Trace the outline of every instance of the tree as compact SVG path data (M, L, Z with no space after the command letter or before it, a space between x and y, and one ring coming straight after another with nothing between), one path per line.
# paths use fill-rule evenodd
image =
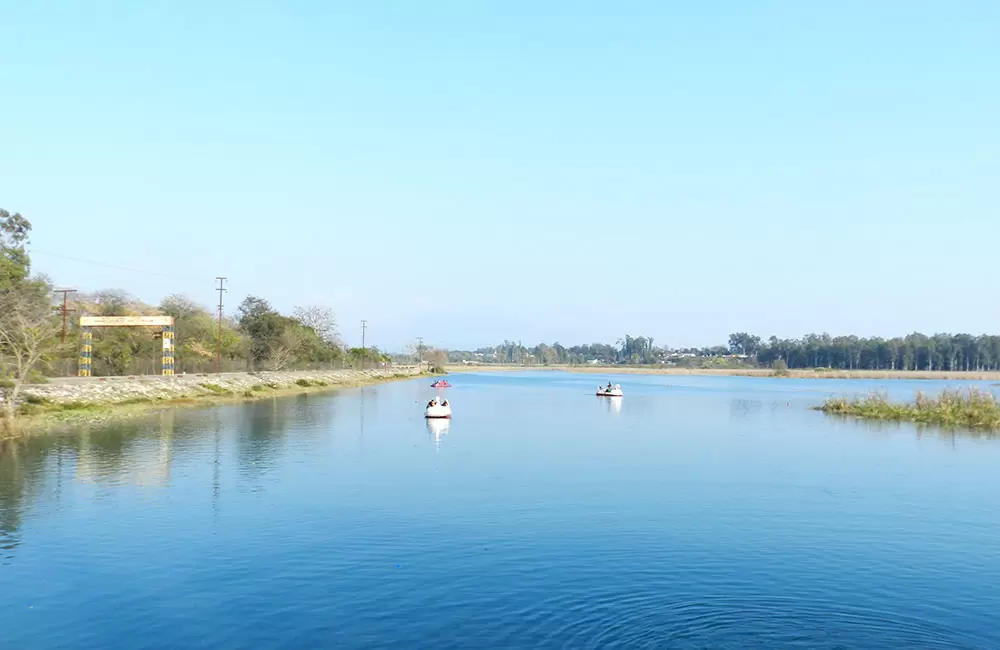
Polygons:
M372 347L360 348L357 347L348 349L348 355L352 364L378 364L391 361L391 357L383 353L376 347Z
M278 371L285 369L290 362L294 360L303 343L304 335L302 328L290 327L285 327L275 340L269 343L269 356L273 370Z
M175 368L184 372L200 372L213 368L219 345L219 326L217 315L185 296L173 295L166 297L161 303L159 310L175 318ZM231 320L224 318L222 322L222 358L230 361L242 357L246 342Z
M731 334L729 338L729 346L731 353L739 355L744 355L748 357L755 357L760 349L761 345L761 338L744 332Z
M6 291L18 285L28 278L30 270L30 259L25 249L31 229L31 223L18 213L11 213L6 210L0 209L0 291Z
M340 341L335 317L331 308L319 306L295 307L292 317L304 326L311 329L325 342L330 345L339 345Z
M59 348L58 334L62 325L52 309L50 287L44 281L24 281L16 288L8 289L0 293L0 367L4 376L8 377L9 386L4 397L3 412L5 427L12 428L16 412L16 403L23 385L33 371Z
M32 225L19 214L0 210L0 375L5 379L6 391L3 402L3 418L5 428L12 428L16 412L16 403L24 383L40 364L48 360L59 344L56 335L61 325L52 308L50 284L44 279L30 280L30 260L25 250Z
M203 315L208 315L208 311L202 306L198 304L189 297L179 294L173 294L164 298L160 305L160 309L166 314L174 317L175 322L183 321Z
M447 353L444 350L436 349L429 349L424 354L424 360L432 366L441 367L446 366L448 359Z
M249 357L250 367L254 368L267 359L272 347L276 343L284 327L283 317L271 308L270 304L262 298L249 295L239 306L237 312L237 320L240 329L249 339Z

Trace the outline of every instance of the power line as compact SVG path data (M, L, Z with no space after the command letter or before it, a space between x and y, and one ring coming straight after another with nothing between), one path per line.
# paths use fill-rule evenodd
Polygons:
M143 274L174 278L179 277L184 277L174 274L167 274L128 267L70 256L34 249L30 249L30 254L39 254L46 256L109 268Z

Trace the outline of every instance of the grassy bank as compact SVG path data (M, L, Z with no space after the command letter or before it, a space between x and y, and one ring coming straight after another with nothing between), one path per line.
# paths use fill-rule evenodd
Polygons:
M331 373L269 373L257 375L233 373L219 377L208 375L195 378L145 378L113 384L99 384L95 381L67 386L26 387L23 401L18 407L18 417L9 429L0 428L0 437L15 437L51 429L66 424L102 421L139 416L160 409L196 406L202 407L244 402L369 385L418 377L425 373L415 369L407 369L400 371L342 371Z
M818 409L831 414L878 420L907 421L946 427L956 427L986 430L1000 430L1000 402L992 393L977 389L967 391L947 390L932 398L918 392L913 402L892 402L883 394L874 394L857 398L838 397L829 399Z
M715 376L775 377L775 370L768 368L687 368L652 366L512 366L492 365L475 365L447 366L447 371L452 373L471 372L536 371L560 371L578 373L606 375L621 374ZM1000 381L1000 372L903 371L838 370L819 368L815 369L789 369L782 377L802 379L871 379L886 380L899 379L922 380Z

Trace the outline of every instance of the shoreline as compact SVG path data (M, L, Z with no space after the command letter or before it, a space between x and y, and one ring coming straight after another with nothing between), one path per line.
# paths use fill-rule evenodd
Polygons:
M725 376L794 379L864 379L909 380L1000 381L1000 371L963 371L839 370L788 369L787 374L778 375L770 368L696 368L617 366L570 366L566 365L538 366L485 365L449 365L444 368L446 372L458 374L472 372L560 371L581 374L600 374L609 375L622 374L690 376Z
M168 377L152 376L102 378L58 378L47 384L25 385L22 390L21 412L11 432L0 429L0 439L28 436L72 425L97 423L137 417L167 409L197 407L211 407L359 387L412 379L429 374L417 365L389 369L312 371L293 371L183 375Z

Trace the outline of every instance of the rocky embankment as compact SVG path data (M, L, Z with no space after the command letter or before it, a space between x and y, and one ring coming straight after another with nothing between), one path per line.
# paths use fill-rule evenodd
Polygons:
M108 405L218 397L262 397L273 391L287 392L364 385L399 378L413 377L422 374L422 368L414 366L404 366L385 369L310 371L293 371L183 375L169 377L153 376L54 379L49 383L23 386L20 402L26 405L51 405L56 406L79 405Z

